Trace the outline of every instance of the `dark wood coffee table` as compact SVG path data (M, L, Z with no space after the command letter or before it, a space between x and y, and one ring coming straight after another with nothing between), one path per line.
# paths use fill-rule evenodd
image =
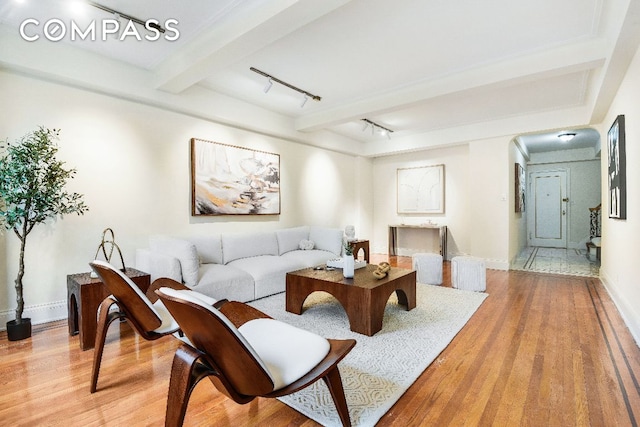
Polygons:
M405 305L408 311L416 307L416 271L398 268L391 268L387 277L378 281L371 273L377 269L377 265L368 265L355 271L354 279L344 279L341 268L331 271L309 268L286 273L286 310L291 313L302 314L303 305L306 298L315 291L324 291L334 296L340 303L345 310L349 319L351 330L369 336L373 335L382 329L384 310L390 295L395 291L400 304Z

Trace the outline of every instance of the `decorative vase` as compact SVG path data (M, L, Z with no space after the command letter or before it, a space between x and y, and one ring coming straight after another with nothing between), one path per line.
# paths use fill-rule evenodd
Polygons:
M31 325L31 318L22 318L22 322L18 323L14 320L9 321L6 323L7 337L9 341L17 341L25 339L31 337L32 330Z
M346 278L353 278L354 276L355 263L354 256L352 255L345 255L343 258L343 276Z

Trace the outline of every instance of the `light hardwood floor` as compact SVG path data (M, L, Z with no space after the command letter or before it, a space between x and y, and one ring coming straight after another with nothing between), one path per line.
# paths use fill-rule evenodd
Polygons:
M487 270L487 290L489 296L461 332L381 420L378 426L509 426L520 425L543 426L636 426L640 418L640 352L599 280L592 278ZM36 426L47 425L84 426L163 425L171 360L179 341L169 337L152 342L141 340L124 324L111 326L96 394L89 394L89 379L93 351L80 351L77 336L69 337L65 321L35 327L32 339L11 343L0 333L0 426ZM188 408L185 426L313 426L317 424L276 400L258 399L244 406L236 404L216 391L210 382L204 380L195 389ZM390 262L401 267L410 267L410 258L394 257ZM449 263L445 263L445 287L450 285ZM381 262L387 256L374 256L372 262Z

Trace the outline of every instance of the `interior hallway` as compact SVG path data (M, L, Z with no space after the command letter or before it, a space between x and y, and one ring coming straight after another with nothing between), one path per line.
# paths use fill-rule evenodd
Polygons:
M594 257L589 257L587 253L586 249L570 249L538 247L525 247L511 264L511 269L515 270L558 274L591 277L599 277L600 262Z

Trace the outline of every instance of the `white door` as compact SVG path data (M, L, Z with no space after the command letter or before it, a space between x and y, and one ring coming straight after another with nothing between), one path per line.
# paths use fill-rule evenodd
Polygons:
M530 176L529 198L531 202L531 211L528 215L529 231L529 245L560 248L567 248L567 210L568 206L567 189L567 170L562 170L541 172L532 172Z

